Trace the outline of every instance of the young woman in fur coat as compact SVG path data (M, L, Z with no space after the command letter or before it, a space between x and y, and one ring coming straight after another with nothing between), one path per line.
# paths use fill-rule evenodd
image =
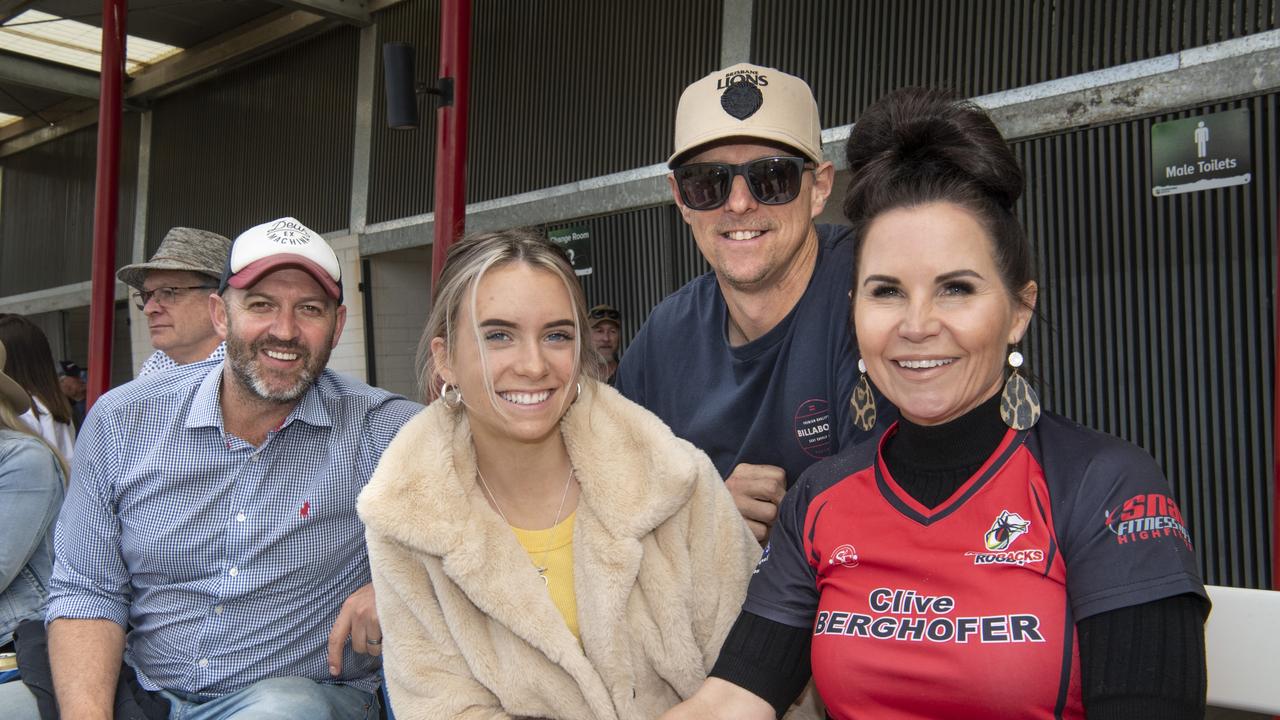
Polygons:
M589 345L582 290L561 251L528 231L511 231L468 238L450 249L423 340L423 377L435 402L407 425L386 452L358 504L367 534L392 709L400 720L551 718L570 720L650 720L697 690L738 612L759 550L710 460L649 413L595 379L599 361Z

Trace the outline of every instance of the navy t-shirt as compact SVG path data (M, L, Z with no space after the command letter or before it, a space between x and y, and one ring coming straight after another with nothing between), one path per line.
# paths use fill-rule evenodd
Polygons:
M657 414L677 434L708 454L724 478L740 463L782 466L789 487L810 464L870 436L852 423L849 400L858 378L857 356L849 331L852 247L848 228L818 224L819 251L814 272L807 289L790 314L766 334L737 348L729 345L726 332L727 308L713 272L696 278L659 304L631 343L616 374L616 386L622 394ZM880 426L897 415L889 405L878 397Z
M1010 431L983 466L945 502L931 509L921 505L897 485L877 451L880 443L867 443L809 469L784 499L767 548L751 582L743 610L782 624L812 629L811 657L814 679L833 719L902 720L920 718L1083 718L1076 622L1096 614L1187 593L1205 596L1187 528L1157 464L1139 448L1047 412L1030 431Z

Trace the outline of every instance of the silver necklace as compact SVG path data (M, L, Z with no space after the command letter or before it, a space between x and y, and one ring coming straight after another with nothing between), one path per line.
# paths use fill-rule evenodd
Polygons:
M571 465L566 481L557 513L550 530L551 534L544 548L539 562L535 562L534 566L546 587L550 584L546 574L548 569L546 562L555 539L554 532L560 521L569 488L574 475L574 470ZM502 519L509 527L513 527L506 517L494 495L488 487L486 482L477 465L476 472L477 476L481 482L483 489Z

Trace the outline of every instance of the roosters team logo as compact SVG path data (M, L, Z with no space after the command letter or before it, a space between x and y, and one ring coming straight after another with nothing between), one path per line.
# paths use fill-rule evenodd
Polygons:
M1030 527L1030 521L1024 519L1017 514L1004 509L984 536L985 547L991 551L1004 551L1020 536L1026 533Z

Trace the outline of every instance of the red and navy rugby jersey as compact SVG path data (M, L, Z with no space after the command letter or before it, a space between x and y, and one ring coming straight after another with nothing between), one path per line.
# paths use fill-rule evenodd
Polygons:
M813 677L833 719L892 720L935 718L1083 718L1075 622L1091 615L1185 593L1204 594L1188 532L1157 464L1137 447L1046 413L1031 431L1010 431L988 461L945 502L929 510L900 489L886 469L877 443L868 442L810 468L784 499L769 544L752 580L744 610L793 627L811 627Z

